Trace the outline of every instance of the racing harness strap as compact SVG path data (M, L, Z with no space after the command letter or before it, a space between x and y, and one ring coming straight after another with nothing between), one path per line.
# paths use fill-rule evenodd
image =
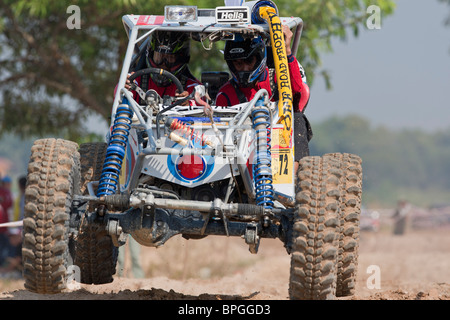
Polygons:
M231 80L231 84L235 90L237 97L238 97L239 103L243 103L248 102L248 101L244 94L239 88L237 84L234 80ZM230 105L231 105L230 101L228 101ZM228 96L227 99L229 100Z
M278 90L277 86L275 82L275 69L271 68L269 68L269 75L271 93L272 93L271 99L274 98L274 100L278 100ZM234 80L229 81L233 87L234 88L239 101L239 103L243 103L248 102L248 100L240 89L237 84ZM223 95L227 98L228 105L231 105L231 102L229 98L226 94Z
M148 87L150 74L145 74L141 76L141 80L139 88L140 87L145 93L148 89ZM140 97L139 105L145 105L146 103L142 97Z

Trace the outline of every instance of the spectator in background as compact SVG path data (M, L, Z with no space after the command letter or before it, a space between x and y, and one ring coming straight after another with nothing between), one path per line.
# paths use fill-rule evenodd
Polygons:
M8 220L4 222L9 222L11 216L11 212L13 204L13 198L11 190L11 178L7 176L6 176L1 179L0 186L0 204L5 212Z
M1 247L2 255L2 260L0 266L0 278L21 278L22 257L21 253L22 247L22 228L0 228L0 231L6 236L6 240L2 239ZM16 221L23 220L24 210L24 204L26 180L26 176L22 176L17 180L19 188L19 194L14 201L12 221ZM10 190L11 179L7 177L2 179L4 189Z
M398 203L397 208L393 216L394 224L393 234L396 235L403 235L407 229L408 217L411 207L411 206L408 202L404 200L399 200Z
M9 233L8 239L8 245L9 251L5 258L4 263L0 267L0 278L17 279L22 278L22 256L21 252L22 248L22 235L21 228L11 228L8 233Z
M21 278L22 268L22 257L21 253L22 249L22 227L18 228L4 228L7 232L7 242L5 242L3 253L4 255L2 264L0 264L0 278ZM12 221L19 221L23 220L24 216L25 191L26 183L26 176L22 176L17 180L19 188L19 193L14 202L14 207Z
M14 221L18 221L23 220L24 214L25 193L26 181L26 176L23 176L18 179L19 193L20 191L19 196L15 199L14 206L13 219Z
M10 181L9 177L5 177L0 180L0 223L6 223L10 221L8 212L12 205L12 197L10 189L7 187L10 185ZM9 241L9 232L8 228L4 228L0 227L0 266L2 266L5 262L10 253L10 249L11 247Z
M3 265L8 255L9 248L8 229L9 228L6 228L0 227L0 267ZM3 223L9 222L9 219L6 213L1 205L0 206L0 224Z

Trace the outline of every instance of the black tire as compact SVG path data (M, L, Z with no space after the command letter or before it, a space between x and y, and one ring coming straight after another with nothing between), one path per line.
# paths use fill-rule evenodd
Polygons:
M342 174L340 183L341 189L341 200L340 198L341 207L339 245L338 264L337 285L336 294L338 297L354 295L355 291L358 262L358 256L360 227L359 227L361 208L362 184L362 161L360 157L352 154L344 153L335 153L325 155L325 157L330 157L336 160L341 164Z
M296 202L296 210L293 224L290 279L289 288L290 299L313 300L334 299L336 292L339 225L340 204L339 200L340 196L339 185L342 174L338 161L328 157L319 157L315 156L301 158L298 171Z
M73 195L79 193L79 184L80 174L79 155L77 151L78 145L72 142L58 139L43 139L36 141L31 149L31 154L28 167L27 184L25 192L25 210L23 224L23 234L22 253L24 284L26 289L33 292L44 294L52 294L59 293L66 288L68 275L68 267L72 264L68 245L70 234L69 229L70 213Z
M85 143L81 144L79 149L81 166L81 185L80 189L83 196L88 194L87 186L89 182L94 181L98 181L100 178L106 153L107 144L103 142L98 142L94 143Z
M78 234L76 238L74 250L74 264L80 268L81 277L80 282L86 284L103 284L112 282L116 269L118 253L118 248L114 246L111 238L107 233L104 224L90 212L86 212L82 218ZM83 195L88 195L87 184L92 181L99 181L106 152L107 143L86 143L81 145L79 150L81 162L81 190Z

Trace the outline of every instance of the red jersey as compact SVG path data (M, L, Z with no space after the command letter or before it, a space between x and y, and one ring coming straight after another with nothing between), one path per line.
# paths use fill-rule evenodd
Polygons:
M5 223L9 222L8 210L12 207L13 201L11 192L7 189L2 187L0 187L0 223ZM0 233L5 233L9 230L6 228L0 228Z
M9 218L6 212L4 211L2 206L0 206L0 224L9 222ZM6 228L1 228L0 226L0 233L7 233L8 229Z
M168 95L174 98L177 91L177 87L172 81L169 86L163 87L158 87L154 82L150 76L148 78L148 88L142 90L146 91L152 89L156 91L161 97ZM196 85L200 85L203 84L196 79L192 78L186 78L184 90L190 94L193 92ZM133 90L133 98L138 102L141 100L137 92ZM136 81L139 88L141 84L141 77L137 77L134 81ZM117 84L114 90L114 95L116 94L117 88Z
M148 88L142 90L146 91L152 89L156 91L162 98L166 95L173 97L174 97L176 92L177 92L177 88L176 86L172 81L169 86L163 87L158 87L154 82L151 77L148 77ZM202 84L196 79L188 78L187 79L184 85L184 89L190 94L194 91L195 86ZM139 101L137 92L133 91L133 96L136 101ZM137 81L139 88L141 84L141 77L139 77L135 79Z
M309 99L309 88L306 82L304 75L303 69L295 57L292 55L288 57L288 62L293 96L300 96L300 103L297 103L294 107L294 111L303 111ZM226 106L235 105L241 103L236 90L230 80L220 88L216 98L216 106ZM266 89L271 97L272 101L273 101L272 93L268 67L261 76L261 79L252 87L240 87L239 89L244 95L248 102L250 101L260 89Z
M0 204L5 212L8 212L11 207L12 209L13 201L13 197L11 192L9 189L2 187L0 187Z

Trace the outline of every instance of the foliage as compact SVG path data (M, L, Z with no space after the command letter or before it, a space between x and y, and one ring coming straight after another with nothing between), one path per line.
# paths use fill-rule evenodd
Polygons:
M113 100L113 93L127 41L121 21L121 15L130 12L137 13L162 12L164 4L175 3L170 0L164 3L154 0L139 2L133 0L77 1L81 15L81 29L69 29L66 24L71 12L67 13L67 8L74 3L70 1L6 0L0 3L1 28L0 75L0 84L2 100L0 106L1 132L10 132L23 136L52 134L64 136L71 139L77 139L87 132L85 124L90 115L97 114L107 120Z
M444 172L450 172L450 129L433 133L426 133L420 130L405 129L400 131L395 131L382 127L373 128L367 120L358 116L348 116L342 118L334 117L313 125L314 136L311 142L311 155L320 155L331 152L346 152L360 155L363 161L363 178L364 200L369 203L387 203L394 204L400 198L407 199L411 202L423 205L428 205L434 202L447 202L450 183Z
M223 0L167 0L163 2L155 0L101 0L95 1L81 0L76 2L65 0L3 0L0 4L0 109L0 134L10 132L23 136L51 134L77 140L89 131L86 125L88 117L93 114L108 118L113 99L113 90L118 78L127 41L121 21L121 16L128 13L141 14L162 14L164 5L177 4L193 4L201 7L212 8L223 4ZM309 0L275 0L282 16L300 16L305 22L302 41L298 55L307 72L310 85L318 72L328 78L326 72L320 69L320 51L331 50L331 38L345 39L351 29L356 36L367 18L366 7L374 3L380 7L383 15L391 14L394 7L393 0L335 0L331 1ZM202 70L225 70L220 44L208 53L197 42L192 51L191 67L195 75L199 76ZM66 9L75 3L81 10L81 29L69 29L66 23L72 12Z

